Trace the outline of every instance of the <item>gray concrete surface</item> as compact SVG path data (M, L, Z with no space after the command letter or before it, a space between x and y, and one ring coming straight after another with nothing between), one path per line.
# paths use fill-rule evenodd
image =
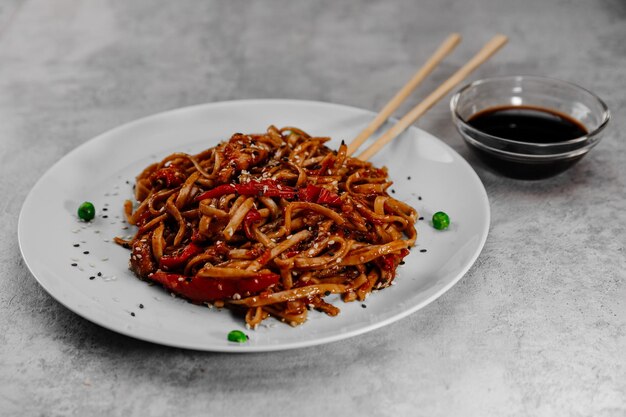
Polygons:
M332 415L397 416L626 416L626 135L626 3L621 0L571 1L519 0L336 1L149 1L10 0L0 3L0 259L0 416ZM446 101L439 104L417 124L452 146L474 166L489 193L493 223L486 245L475 266L454 288L426 308L390 326L353 339L317 347L279 353L243 355L213 354L161 347L115 334L76 316L47 295L24 266L17 244L16 227L20 207L31 186L59 158L91 137L127 121L168 109L210 101L271 97L322 100L377 110L449 32L461 31L465 42L420 91L431 89L497 31L511 36L509 46L471 77L520 74L548 75L582 84L602 96L613 111L613 121L604 141L574 169L541 183L505 179L486 170L466 150L451 124ZM418 102L417 94L399 112Z

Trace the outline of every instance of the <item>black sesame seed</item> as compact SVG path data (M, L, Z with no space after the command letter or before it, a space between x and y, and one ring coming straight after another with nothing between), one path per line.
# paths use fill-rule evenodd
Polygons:
M91 252L87 251L84 251L83 254L88 254Z
M77 243L72 246L76 247L79 247L80 245Z
M327 291L324 293L326 297L327 296L328 296L332 293L329 291Z
M405 263L405 261L401 261L400 260L399 265L404 265Z
M142 309L144 308L144 305L143 304L139 304L139 308Z
M409 176L408 175L407 180L411 180L411 176Z
M135 313L133 312L131 312L130 315L134 317L135 317Z
M90 280L94 280L95 278L95 276L90 276L89 278Z
M421 202L422 198L421 196L420 196L418 196L418 200L420 200Z
M426 249L422 249L421 248L420 252L424 253L428 251Z
M72 263L71 266L75 267L79 264L76 263Z
M103 215L102 218L108 218L108 215Z
M422 216L421 218L420 216L418 220L424 220L424 217Z
M108 211L108 208L105 207L101 210L105 211Z
M97 276L101 277L103 275L101 274L103 273L99 272L98 271Z
M362 309L363 308L367 308L368 307L364 304L361 304Z
M391 192L395 194L395 190L393 189L391 189Z

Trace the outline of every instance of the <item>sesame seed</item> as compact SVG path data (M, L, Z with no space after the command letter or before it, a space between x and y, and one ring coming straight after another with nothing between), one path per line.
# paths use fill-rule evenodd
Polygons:
M95 276L90 276L89 278L90 280L94 280L95 278Z
M89 254L89 251L84 251L83 254Z
M75 267L79 264L76 263L72 263L71 266Z
M130 315L134 317L135 317L135 313L133 312L131 312Z
M364 304L361 304L362 309L363 308L367 308L368 307Z
M77 243L72 246L76 247L79 247L80 245Z
M423 253L426 252L428 251L425 249L422 249L419 251Z
M101 277L103 275L101 274L103 273L99 272L98 271L97 276Z

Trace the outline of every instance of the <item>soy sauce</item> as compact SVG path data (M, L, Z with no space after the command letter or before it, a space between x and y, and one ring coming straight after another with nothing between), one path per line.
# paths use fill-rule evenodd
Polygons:
M521 106L504 106L487 109L472 116L467 122L471 126L484 133L494 136L520 142L543 144L563 142L581 137L589 133L584 125L570 117L554 110L539 107ZM558 174L566 170L580 160L585 154L578 155L571 158L551 160L526 160L519 158L505 158L500 154L489 152L471 145L470 147L482 161L495 170L508 177L533 180L547 178Z
M550 143L561 142L577 138L587 134L586 128L578 121L566 115L553 110L538 107L522 106L509 106L505 107L497 107L485 110L474 115L468 120L468 124L480 131L498 137L522 142L543 143Z

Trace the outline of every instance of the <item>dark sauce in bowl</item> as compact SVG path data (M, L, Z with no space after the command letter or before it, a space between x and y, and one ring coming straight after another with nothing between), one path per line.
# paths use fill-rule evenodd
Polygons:
M466 123L482 133L501 138L529 144L553 144L565 142L585 136L588 132L584 125L571 117L554 110L539 107L521 106L501 106L487 109L476 113ZM521 179L539 179L551 177L564 171L580 160L586 153L579 154L571 157L549 159L524 159L522 154L518 157L508 157L496 151L492 152L472 145L471 148L484 163L506 176Z
M466 122L476 129L493 136L522 142L539 143L553 143L566 141L578 138L587 134L587 129L578 121L566 115L553 110L538 107L522 106L508 106L491 108L475 114Z

